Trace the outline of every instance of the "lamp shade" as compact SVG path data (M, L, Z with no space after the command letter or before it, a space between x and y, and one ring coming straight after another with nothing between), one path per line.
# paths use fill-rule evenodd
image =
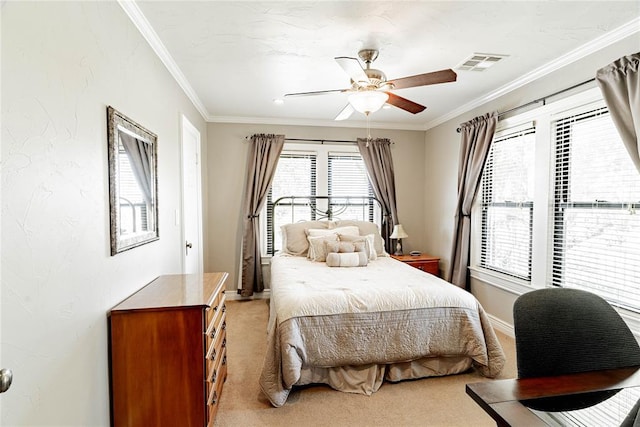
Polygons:
M348 97L349 102L356 111L367 114L377 111L388 101L388 94L373 90L368 90L366 91L356 92Z
M389 237L393 239L401 239L409 237L403 228L404 227L400 224L396 224L398 225L394 225L393 231L391 235Z

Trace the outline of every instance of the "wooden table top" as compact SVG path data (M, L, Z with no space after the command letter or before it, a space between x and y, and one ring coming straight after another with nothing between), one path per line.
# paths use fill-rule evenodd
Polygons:
M570 396L590 392L622 389L632 387L640 387L640 366L547 377L485 381L466 385L466 393L472 398L501 426L544 426L548 425L538 417L521 402L526 400L550 397Z

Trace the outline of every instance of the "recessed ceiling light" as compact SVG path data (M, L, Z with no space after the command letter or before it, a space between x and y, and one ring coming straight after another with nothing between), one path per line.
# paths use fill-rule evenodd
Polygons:
M484 71L498 62L504 58L508 57L508 55L500 54L494 54L475 53L460 63L455 69L466 71Z
M275 98L277 99L273 99L273 103L276 105L283 105L284 103L284 99L280 98Z

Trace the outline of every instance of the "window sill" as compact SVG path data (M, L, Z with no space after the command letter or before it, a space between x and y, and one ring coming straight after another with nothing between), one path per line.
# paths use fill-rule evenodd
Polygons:
M516 295L521 295L535 289L530 282L483 268L470 266L469 267L471 278L481 281L489 285L506 291Z
M477 267L469 267L471 277L493 287L498 288L519 296L530 291L537 289L529 282L506 275L498 273L494 271ZM638 341L640 342L640 314L624 309L614 307L625 321Z

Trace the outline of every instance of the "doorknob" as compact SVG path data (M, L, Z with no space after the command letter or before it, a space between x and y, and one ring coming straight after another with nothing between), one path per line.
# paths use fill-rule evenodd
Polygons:
M4 393L5 392L10 388L12 381L12 371L8 369L1 369L0 372L0 393Z
M191 243L187 241L185 246L186 246L185 252L187 256L188 254L188 250L192 248L193 247L192 243Z

